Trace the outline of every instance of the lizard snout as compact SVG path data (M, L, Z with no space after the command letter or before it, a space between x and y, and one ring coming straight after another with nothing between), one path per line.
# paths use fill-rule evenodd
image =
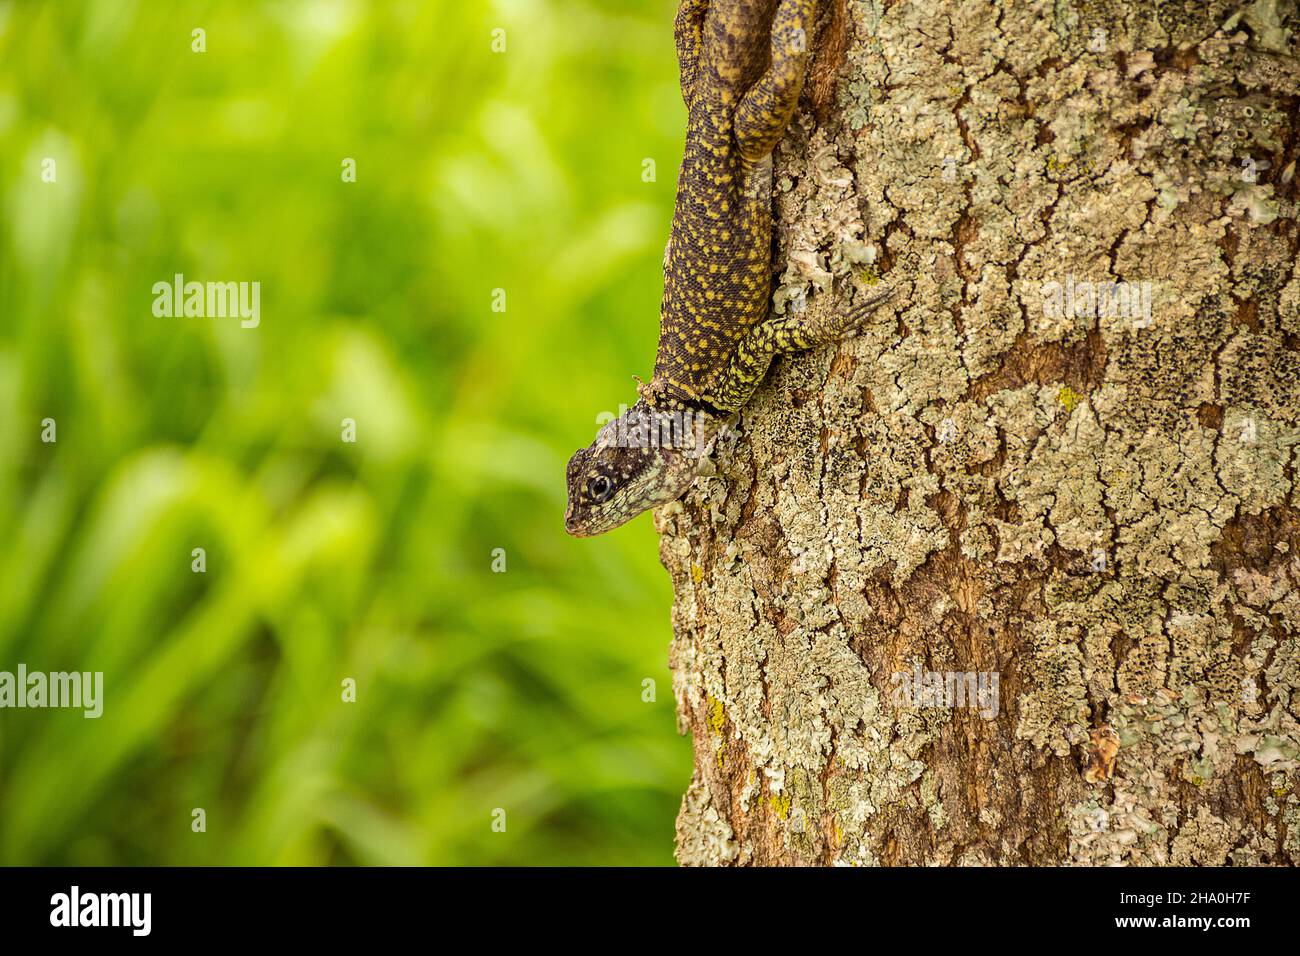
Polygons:
M564 518L565 531L570 535L574 537L581 537L588 536L575 520L575 511L573 502L571 500L566 507Z

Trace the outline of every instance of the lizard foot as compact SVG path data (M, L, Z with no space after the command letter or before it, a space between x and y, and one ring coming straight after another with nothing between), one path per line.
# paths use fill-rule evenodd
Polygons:
M874 295L865 302L850 309L844 319L844 337L848 337L858 332L866 321L875 310L894 296L897 287L892 287Z
M873 312L894 294L895 289L891 288L873 296L863 303L845 312L815 315L805 312L767 320L760 328L762 333L766 333L775 355L833 344L857 334Z

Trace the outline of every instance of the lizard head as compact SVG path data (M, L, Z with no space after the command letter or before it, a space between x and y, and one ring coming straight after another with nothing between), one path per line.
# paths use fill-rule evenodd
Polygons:
M566 532L577 537L595 536L617 527L652 507L678 499L689 489L711 449L721 424L717 419L695 412L657 412L642 400L602 428L591 445L574 453L567 466L568 504L565 517Z

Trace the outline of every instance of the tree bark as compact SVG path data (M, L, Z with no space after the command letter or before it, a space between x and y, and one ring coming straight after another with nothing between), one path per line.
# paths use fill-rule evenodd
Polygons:
M1293 0L1022 0L850 0L847 55L827 117L803 109L776 156L778 309L844 309L883 283L897 293L854 340L778 363L719 454L719 473L655 516L674 589L672 664L680 727L694 736L696 769L678 819L678 860L687 865L1294 864L1300 861L1300 513L1294 495L1300 455L1300 281L1296 162L1300 149L1300 15ZM930 681L969 674L999 688L996 708L926 693Z

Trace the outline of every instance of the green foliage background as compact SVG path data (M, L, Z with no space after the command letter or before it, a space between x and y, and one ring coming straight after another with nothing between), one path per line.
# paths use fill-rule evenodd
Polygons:
M0 2L0 669L105 671L105 712L97 721L70 710L0 710L0 864L670 864L675 809L689 777L689 742L676 736L667 658L669 591L648 517L604 538L575 542L562 533L564 461L595 433L596 415L634 397L631 374L651 372L664 244L685 117L675 82L671 0L180 2ZM151 286L178 273L193 281L260 281L261 327L241 330L237 319L153 317ZM192 548L207 548L207 574L191 573ZM57 444L40 442L43 418L57 420ZM342 419L357 420L357 444L340 441ZM342 183L342 158L356 158L358 182ZM505 548L508 572L491 573L492 549ZM358 702L341 702L343 678L356 678ZM194 807L206 809L207 833L190 832ZM41 182L43 158L56 159L57 182ZM192 29L206 30L206 53L191 52ZM490 310L494 288L506 289L507 312ZM642 181L643 158L657 161L657 182ZM657 681L657 702L642 702L643 679ZM506 833L490 829L496 807L507 810ZM496 27L506 30L506 53L490 49Z

